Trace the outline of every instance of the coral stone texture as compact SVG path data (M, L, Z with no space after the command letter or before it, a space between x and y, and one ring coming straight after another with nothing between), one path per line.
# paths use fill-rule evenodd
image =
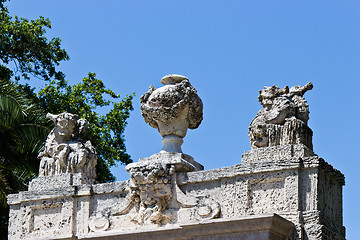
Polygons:
M163 137L164 147L160 152L130 164L126 168L130 175L130 179L122 182L96 184L88 179L93 179L93 175L75 164L65 168L63 166L52 168L59 158L67 164L74 163L69 157L71 152L80 152L68 145L81 141L76 134L80 130L75 126L81 126L75 118L71 123L57 125L47 140L45 152L41 154L49 170L40 169L43 173L29 185L29 190L8 196L8 203L10 207L9 240L29 239L176 239L217 240L221 239L294 240L345 240L345 230L342 219L342 187L345 183L343 174L313 152L311 138L312 132L307 125L309 114L308 104L303 97L304 93L312 88L312 83L291 88L267 87L260 91L259 100L263 106L250 125L249 131L251 150L244 153L240 164L222 168L204 171L203 166L188 155L181 152L181 142L188 128L197 128L202 120L202 102L186 77L179 75L166 75L161 82L166 85L156 90L151 86L148 92L141 97L142 111L145 121L158 130ZM69 149L68 157L56 157L67 145ZM55 137L64 131L66 136ZM61 130L64 125L71 130ZM66 145L57 150L62 143Z
M186 134L188 128L195 129L199 126L203 118L203 107L202 102L198 95L196 90L185 76L174 74L169 74L161 79L161 83L166 86L156 89L151 85L146 93L140 97L142 115L146 123L148 123L152 128L157 128L163 138L163 152L177 152L181 153L181 145Z
M51 119L55 124L55 128L50 133L47 138L44 151L39 154L40 162L39 176L47 176L60 175L66 173L82 173L92 178L96 178L96 172L95 167L97 163L97 158L95 149L91 144L89 140L85 142L82 138L88 129L88 121L83 119L78 119L76 115L67 112L57 115L47 114L47 117Z
M314 87L310 81L309 83L304 86L295 86L289 89L287 85L283 90L276 86L266 87L262 90L259 91L259 101L264 108L260 110L256 116L252 121L249 128L249 135L252 149L281 145L292 144L303 144L312 150L312 131L307 125L309 117L309 111L307 101L302 97L306 91L310 90Z

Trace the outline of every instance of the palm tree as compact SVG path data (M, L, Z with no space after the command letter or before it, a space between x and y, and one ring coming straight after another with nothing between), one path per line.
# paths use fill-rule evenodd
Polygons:
M34 105L30 100L24 97L24 93L20 86L7 80L0 80L0 236L7 236L7 217L8 213L6 199L6 194L15 193L26 189L28 182L38 174L39 161L36 156L41 152L44 147L45 140L50 130L51 124L45 117L45 113Z

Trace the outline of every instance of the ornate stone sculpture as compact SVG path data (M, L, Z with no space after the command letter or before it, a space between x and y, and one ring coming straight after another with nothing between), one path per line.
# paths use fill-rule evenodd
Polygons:
M137 214L132 219L139 224L143 224L147 222L152 223L161 224L172 219L164 213L167 208L170 200L173 197L171 180L172 176L175 172L175 166L152 162L152 164L146 165L140 165L130 168L129 171L131 178L134 184L132 187L137 200L138 198L139 209Z
M252 121L249 128L249 135L252 149L264 147L291 144L303 144L312 150L312 130L306 125L309 118L309 111L307 101L302 97L306 91L310 90L314 87L310 81L309 83L304 86L294 86L289 90L288 86L282 89L276 86L266 87L264 89L259 91L259 101L264 108L259 111L257 115Z
M166 86L156 89L151 85L148 91L140 98L142 114L146 122L153 128L157 128L163 138L163 146L162 151L169 152L181 152L181 145L186 134L188 128L193 129L197 128L200 124L202 120L202 111L203 107L201 99L199 98L195 89L186 77L174 74L170 74L162 78L161 82Z
M313 86L308 85L281 89L275 86L260 91L259 99L264 107L258 114L251 124L250 131L252 138L253 149L244 153L240 164L217 169L201 171L203 167L190 156L179 152L161 152L127 165L126 169L132 178L126 181L97 184L84 174L92 175L89 168L96 163L95 150L80 138L86 130L86 121L77 119L74 115L66 113L56 116L50 115L56 124L47 141L45 151L42 155L41 172L43 176L32 180L29 185L29 190L7 196L10 211L8 240L50 239L175 239L218 239L301 240L305 239L318 240L345 240L345 230L342 215L342 187L345 183L343 174L312 152L305 144L311 144L311 131L306 124L308 120L308 106L302 95ZM168 108L162 106L163 112L159 111L154 124L168 122L160 118L170 112ZM189 113L184 110L185 118L181 114L174 118L184 119L189 118ZM181 98L174 100L169 96L168 101L183 102ZM169 132L174 133L179 128L174 128ZM82 159L87 159L83 164L79 164Z
M208 196L195 197L186 195L179 187L177 181L177 175L181 172L191 171L191 168L186 169L185 163L178 160L178 153L159 153L148 158L142 159L137 163L129 164L125 169L130 173L131 179L129 194L123 204L118 209L109 210L113 216L127 215L134 206L136 210L130 217L133 222L139 225L147 225L155 224L160 226L179 221L179 216L173 213L180 208L188 210L195 220L211 219L219 217L220 211L220 206L218 202ZM103 217L94 217L93 220L102 219L107 214L103 214ZM171 155L176 156L171 160Z
M182 172L187 172L197 170L202 170L203 166L193 160L191 156L183 154L181 150L182 139L186 134L188 128L193 129L198 127L202 120L202 102L191 85L186 77L179 75L171 74L164 77L161 81L165 86L156 89L151 85L148 92L143 95L140 100L142 113L146 123L157 129L163 137L163 146L162 151L147 158L140 159L139 162L130 164L126 168L131 177L130 194L125 203L119 210L112 214L116 216L126 214L135 206L136 210L131 218L133 222L140 225L153 224L162 225L176 221L176 217L172 216L174 209L185 208L195 208L193 215L198 219L214 218L219 216L220 209L218 203L213 200L206 198L199 200L187 197L178 187L176 181L176 174Z
M56 125L54 129L50 133L47 138L44 151L39 154L39 158L41 159L39 172L39 176L48 176L57 175L65 173L82 173L94 179L96 178L96 171L95 167L97 163L97 158L95 148L92 146L90 141L85 142L82 138L88 129L88 121L84 119L78 119L76 115L64 112L58 115L47 114L47 117L51 119Z

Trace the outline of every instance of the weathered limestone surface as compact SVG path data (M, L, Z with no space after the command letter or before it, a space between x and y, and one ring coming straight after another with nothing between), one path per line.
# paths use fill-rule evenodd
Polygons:
M188 128L195 129L199 126L203 118L202 110L203 106L202 102L198 95L196 90L185 76L174 74L169 74L161 79L161 83L166 86L156 89L151 85L148 91L140 98L142 115L146 123L148 123L152 128L157 128L163 138L162 142L163 144L162 152L182 152L181 145L186 134Z
M142 169L149 174L140 181L138 187L130 181L103 184L71 186L48 190L23 192L9 196L10 212L9 239L20 239L48 237L61 239L71 236L81 239L112 234L119 236L132 233L143 234L155 231L164 231L168 228L181 228L185 225L196 227L199 223L208 222L212 219L220 219L225 222L249 216L257 217L263 214L277 214L293 223L295 227L293 234L289 239L344 239L345 233L342 224L342 187L344 183L343 175L317 156L300 158L282 159L269 162L244 163L228 167L213 170L175 173L171 168L155 167L161 176L161 184L155 180L149 180L150 170Z
M41 176L37 178L32 180L29 184L28 190L31 191L39 191L55 189L64 187L65 186L76 186L84 184L91 184L95 182L94 179L82 173L64 173L64 174L49 176Z
M39 177L30 184L29 190L8 196L10 210L9 239L99 239L184 239L211 240L226 239L321 240L345 240L345 229L342 224L342 187L345 183L343 174L312 152L311 138L305 141L293 142L268 146L257 146L243 154L241 164L212 170L206 170L190 156L179 152L179 146L165 146L161 152L128 165L126 169L130 175L129 181L100 184L91 183L87 174L73 172ZM177 132L183 124L190 125L188 117L179 122L171 122L171 135L181 139ZM304 121L308 113L307 105L303 102L296 115ZM309 87L295 87L297 99L302 102L302 95ZM187 85L188 80L184 76L171 75L164 78L174 78ZM288 128L285 134L295 136L300 128ZM275 94L283 94L288 91L273 87ZM264 125L264 130L273 129L272 125Z
M276 86L266 87L262 90L259 91L259 101L264 108L259 111L257 115L252 121L249 128L249 135L252 149L271 146L294 144L303 144L312 150L312 130L307 125L309 117L309 111L307 102L303 97L306 91L310 90L314 87L310 81L309 83L304 86L295 86L289 89L287 85L283 90Z
M183 240L187 239L200 240L214 240L223 239L227 240L240 239L266 239L273 240L284 239L293 227L292 223L282 218L275 214L264 214L266 215L254 216L250 216L227 220L219 219L208 221L204 221L200 224L180 224L176 226L163 227L146 231L130 231L123 234L107 232L99 234L95 236L87 236L79 239L113 240L127 240L150 239L159 240L164 239L179 239Z
M280 159L302 158L305 157L314 156L313 150L302 144L289 144L287 145L281 145L270 147L256 148L252 150L245 152L242 156L242 163L255 162L265 162L274 161Z
M82 138L86 133L88 129L88 121L84 119L78 119L76 115L64 112L58 115L47 114L47 117L51 119L55 124L55 128L50 133L47 138L44 151L38 155L41 160L39 172L39 176L49 176L58 175L66 173L82 173L94 179L96 178L96 170L97 158L95 149L91 144L89 140L85 142Z

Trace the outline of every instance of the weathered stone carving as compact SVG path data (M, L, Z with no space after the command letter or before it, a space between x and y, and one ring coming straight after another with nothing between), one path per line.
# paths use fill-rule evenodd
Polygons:
M201 220L217 218L220 214L220 204L215 200L207 196L200 196L196 197L187 195L180 189L177 183L177 174L194 170L195 166L185 161L189 156L179 153L159 153L147 158L141 159L136 163L129 164L125 169L130 173L131 179L130 183L126 189L127 195L120 204L111 205L94 212L90 219L89 226L90 230L94 232L105 231L112 227L109 219L113 217L123 216L137 225L142 226L156 225L160 226L180 221L179 216L175 213L180 209L187 209L194 220Z
M202 170L203 166L195 161L191 156L183 154L181 150L182 139L186 134L188 128L193 129L198 127L202 120L202 103L195 90L186 77L179 75L171 74L164 77L161 81L165 86L156 89L151 85L148 91L140 98L142 114L146 122L152 127L157 128L163 137L163 147L160 153L141 159L136 163L129 164L125 169L130 173L131 179L131 183L127 191L127 196L120 206L113 207L102 213L98 216L92 216L89 226L92 231L105 231L108 227L106 224L107 215L105 212L109 212L111 216L129 216L132 222L138 225L163 225L176 222L173 216L175 209L184 208L193 208L193 213L199 219L214 218L218 216L220 211L219 204L214 201L210 201L206 198L201 201L195 198L188 198L178 187L176 183L176 173L198 170Z
M133 192L138 200L138 213L131 219L139 224L150 223L162 224L171 220L170 216L165 214L165 210L167 209L169 202L173 196L171 180L172 176L175 172L175 167L170 165L163 164L155 162L150 163L152 164L134 166L128 170L134 185L131 187Z
M309 111L307 102L303 97L306 91L310 90L314 87L310 81L309 83L304 86L295 86L289 89L287 86L281 90L278 86L266 87L262 90L259 91L259 101L264 108L260 110L252 121L249 128L249 136L252 149L272 146L292 144L303 144L312 150L312 131L307 125L309 117Z
M221 208L219 203L213 199L210 199L206 198L197 205L195 213L195 219L198 220L213 219L219 217Z
M195 129L199 126L202 120L202 111L203 107L202 102L194 88L186 77L174 74L170 74L162 78L161 82L166 86L156 89L151 85L146 93L140 98L142 115L147 123L153 128L157 128L163 138L162 142L163 146L162 151L169 152L181 152L181 145L186 134L188 128Z
M255 131L263 126L265 131L258 136L253 131L254 148L243 155L241 164L217 169L203 171L203 166L196 162L191 156L177 152L163 151L127 165L126 169L132 178L128 181L98 184L88 180L83 173L69 173L52 176L44 176L33 180L29 186L29 190L8 196L8 203L10 207L9 232L9 240L48 239L232 239L269 239L298 240L302 239L331 240L345 240L345 234L342 216L342 187L345 183L343 174L314 154L308 146L312 141L305 136L312 132L306 125L309 113L307 104L302 96L312 85L280 89L276 86L260 91L260 100L264 107L253 121L250 130ZM42 165L49 167L42 170L55 174L63 169L55 162L61 159L68 165L72 144L79 141L79 125L77 118L70 115L71 122L58 123L47 143L47 151L54 154L47 155ZM69 147L69 153L64 153L61 158L55 154ZM178 116L188 116L185 111ZM176 132L178 128L173 128L171 132ZM60 144L66 145L58 150Z
M91 231L96 232L100 232L105 231L109 228L110 224L108 217L102 216L94 216L96 217L91 217L89 223L89 227Z
M136 206L136 212L130 219L140 225L151 224L163 225L174 221L172 214L174 210L171 211L170 208L193 208L194 215L196 220L211 219L218 217L220 213L220 206L218 202L208 197L202 196L198 198L185 195L178 186L176 179L177 172L186 172L190 170L185 161L172 161L169 157L169 153L160 153L154 155L147 159L139 162L128 165L126 169L130 174L132 182L130 186L130 193L125 204L117 211L112 211L114 215L118 215L127 214L132 207ZM183 154L175 153L171 153L178 157Z
M97 163L96 149L92 146L90 141L85 142L82 138L88 129L88 122L84 119L78 119L76 115L64 112L58 115L47 114L47 117L51 119L56 125L47 138L44 151L39 154L40 161L39 176L48 176L57 175L65 173L82 173L92 178L96 179L96 171L95 167Z

